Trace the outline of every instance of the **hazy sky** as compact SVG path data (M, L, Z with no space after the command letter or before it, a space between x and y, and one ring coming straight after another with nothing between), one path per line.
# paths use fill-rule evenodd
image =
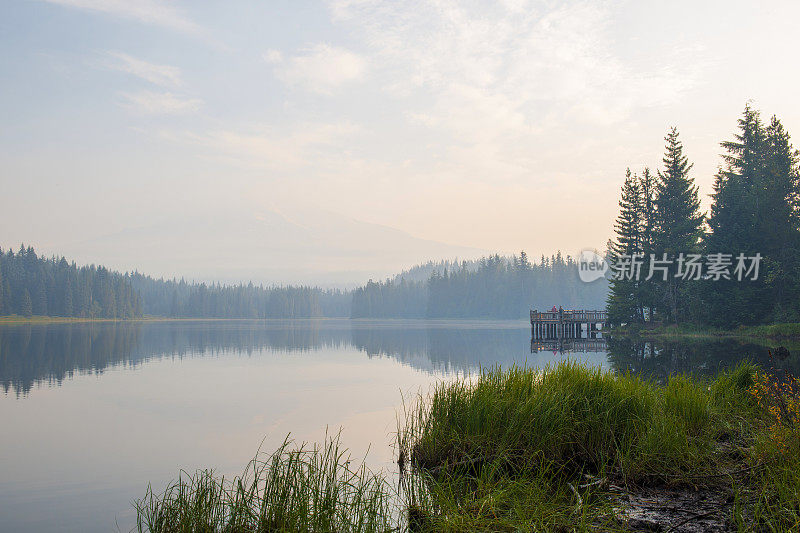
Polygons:
M288 217L321 210L395 228L424 239L494 251L575 252L585 247L602 247L610 234L624 168L660 165L664 135L671 124L679 127L706 205L723 140L729 138L748 98L767 115L777 114L791 133L800 132L796 55L800 47L800 2L528 2L521 0L482 2L344 0L315 3L292 1L213 2L153 0L4 0L0 20L0 170L0 245L27 242L50 250L142 225L163 216L227 215L276 211Z

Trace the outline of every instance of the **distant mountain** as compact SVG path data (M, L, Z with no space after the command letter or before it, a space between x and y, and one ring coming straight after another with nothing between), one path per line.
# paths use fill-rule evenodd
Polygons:
M206 281L293 284L301 283L344 286L355 286L371 279L382 279L404 268L427 261L445 258L474 258L485 254L484 250L450 245L414 237L395 228L363 222L328 212L315 211L286 216L275 210L251 214L219 215L163 218L133 225L128 229L90 240L59 246L59 252L74 258L79 262L100 263L122 271L136 270L155 276L174 277Z

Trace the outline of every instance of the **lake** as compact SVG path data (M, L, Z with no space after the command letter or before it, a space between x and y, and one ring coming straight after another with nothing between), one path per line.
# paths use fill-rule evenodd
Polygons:
M259 448L270 452L290 433L296 441L319 441L342 428L342 442L373 468L393 469L393 434L402 400L427 391L433 383L494 365L540 366L569 357L617 371L632 371L660 381L674 373L712 374L743 359L771 365L767 346L735 341L648 342L623 339L599 339L567 345L531 343L530 324L520 321L398 321L298 320L290 321L185 321L16 325L0 326L0 531L128 531L136 525L131 501L144 495L148 482L158 491L183 470L210 468L227 475L238 474ZM784 365L798 367L795 354Z

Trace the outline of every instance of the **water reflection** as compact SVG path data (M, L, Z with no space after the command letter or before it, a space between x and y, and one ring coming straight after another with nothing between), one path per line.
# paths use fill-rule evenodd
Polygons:
M612 369L660 378L677 373L713 374L744 359L766 366L774 366L768 355L779 343L760 344L729 339L707 340L652 340L595 336L588 338L543 341L532 339L524 323L508 322L468 322L297 320L293 321L137 322L34 325L8 325L0 327L0 385L5 393L26 394L37 384L59 385L76 374L99 374L111 367L135 367L153 358L180 358L199 355L212 356L231 352L248 355L263 351L294 353L352 347L364 352L369 357L389 357L419 370L438 373L473 371L483 366L524 363L528 345L531 354L579 357L583 354L600 356ZM793 371L800 371L800 359L793 356L779 364ZM540 364L544 359L532 357L528 364ZM789 348L793 352L800 350L798 346Z
M661 381L672 374L690 374L710 377L725 369L745 360L766 368L782 368L797 374L800 369L800 344L774 341L765 341L761 343L728 338L705 339L658 340L618 337L608 339L608 359L614 370L635 373ZM770 351L774 354L780 345L788 346L791 356L782 360L770 357Z
M784 361L772 363L766 346L729 340L684 342L599 338L557 345L531 344L530 326L524 322L462 322L309 320L305 321L204 321L30 325L0 325L0 413L0 531L108 531L116 521L125 532L135 525L130 502L141 495L148 482L161 487L181 468L213 467L225 475L238 473L262 440L264 449L273 449L291 432L298 440L321 441L327 428L344 428L345 443L359 456L370 450L369 465L380 468L393 464L392 438L402 394L424 392L433 384L456 373L493 365L527 364L540 367L566 357L659 379L673 373L713 373L744 358L765 365L781 364L797 373L799 347L786 344L792 355Z
M469 371L485 366L498 365L506 366L516 363L524 363L526 359L524 351L528 337L527 325L490 323L485 324L465 323L424 323L417 327L388 328L371 325L356 325L352 330L352 344L372 356L388 356L419 369L438 372Z
M110 365L134 363L141 356L135 352L140 343L139 328L131 325L96 327L83 324L66 324L62 325L29 325L0 327L0 383L7 394L10 390L26 394L35 383L46 381L52 384L59 384L66 378L72 377L75 372L101 372Z
M586 338L541 339L531 338L531 353L545 352L549 352L565 354L580 353L605 353L607 350L607 343L606 339L599 335Z
M37 384L59 385L76 374L99 374L112 367L135 367L151 359L178 358L201 355L210 356L232 352L248 355L263 351L294 353L349 347L354 347L372 357L390 357L417 369L432 372L470 371L485 365L523 363L528 331L523 323L452 323L413 321L369 322L334 320L261 321L147 322L89 323L0 326L0 385L6 393L25 395Z

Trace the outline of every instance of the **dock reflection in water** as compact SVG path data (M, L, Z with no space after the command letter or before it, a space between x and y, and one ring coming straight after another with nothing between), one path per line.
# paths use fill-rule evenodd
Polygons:
M588 338L573 338L551 339L538 340L534 338L531 339L531 353L546 352L550 352L563 354L578 353L603 353L607 352L607 343L605 338L599 336Z

